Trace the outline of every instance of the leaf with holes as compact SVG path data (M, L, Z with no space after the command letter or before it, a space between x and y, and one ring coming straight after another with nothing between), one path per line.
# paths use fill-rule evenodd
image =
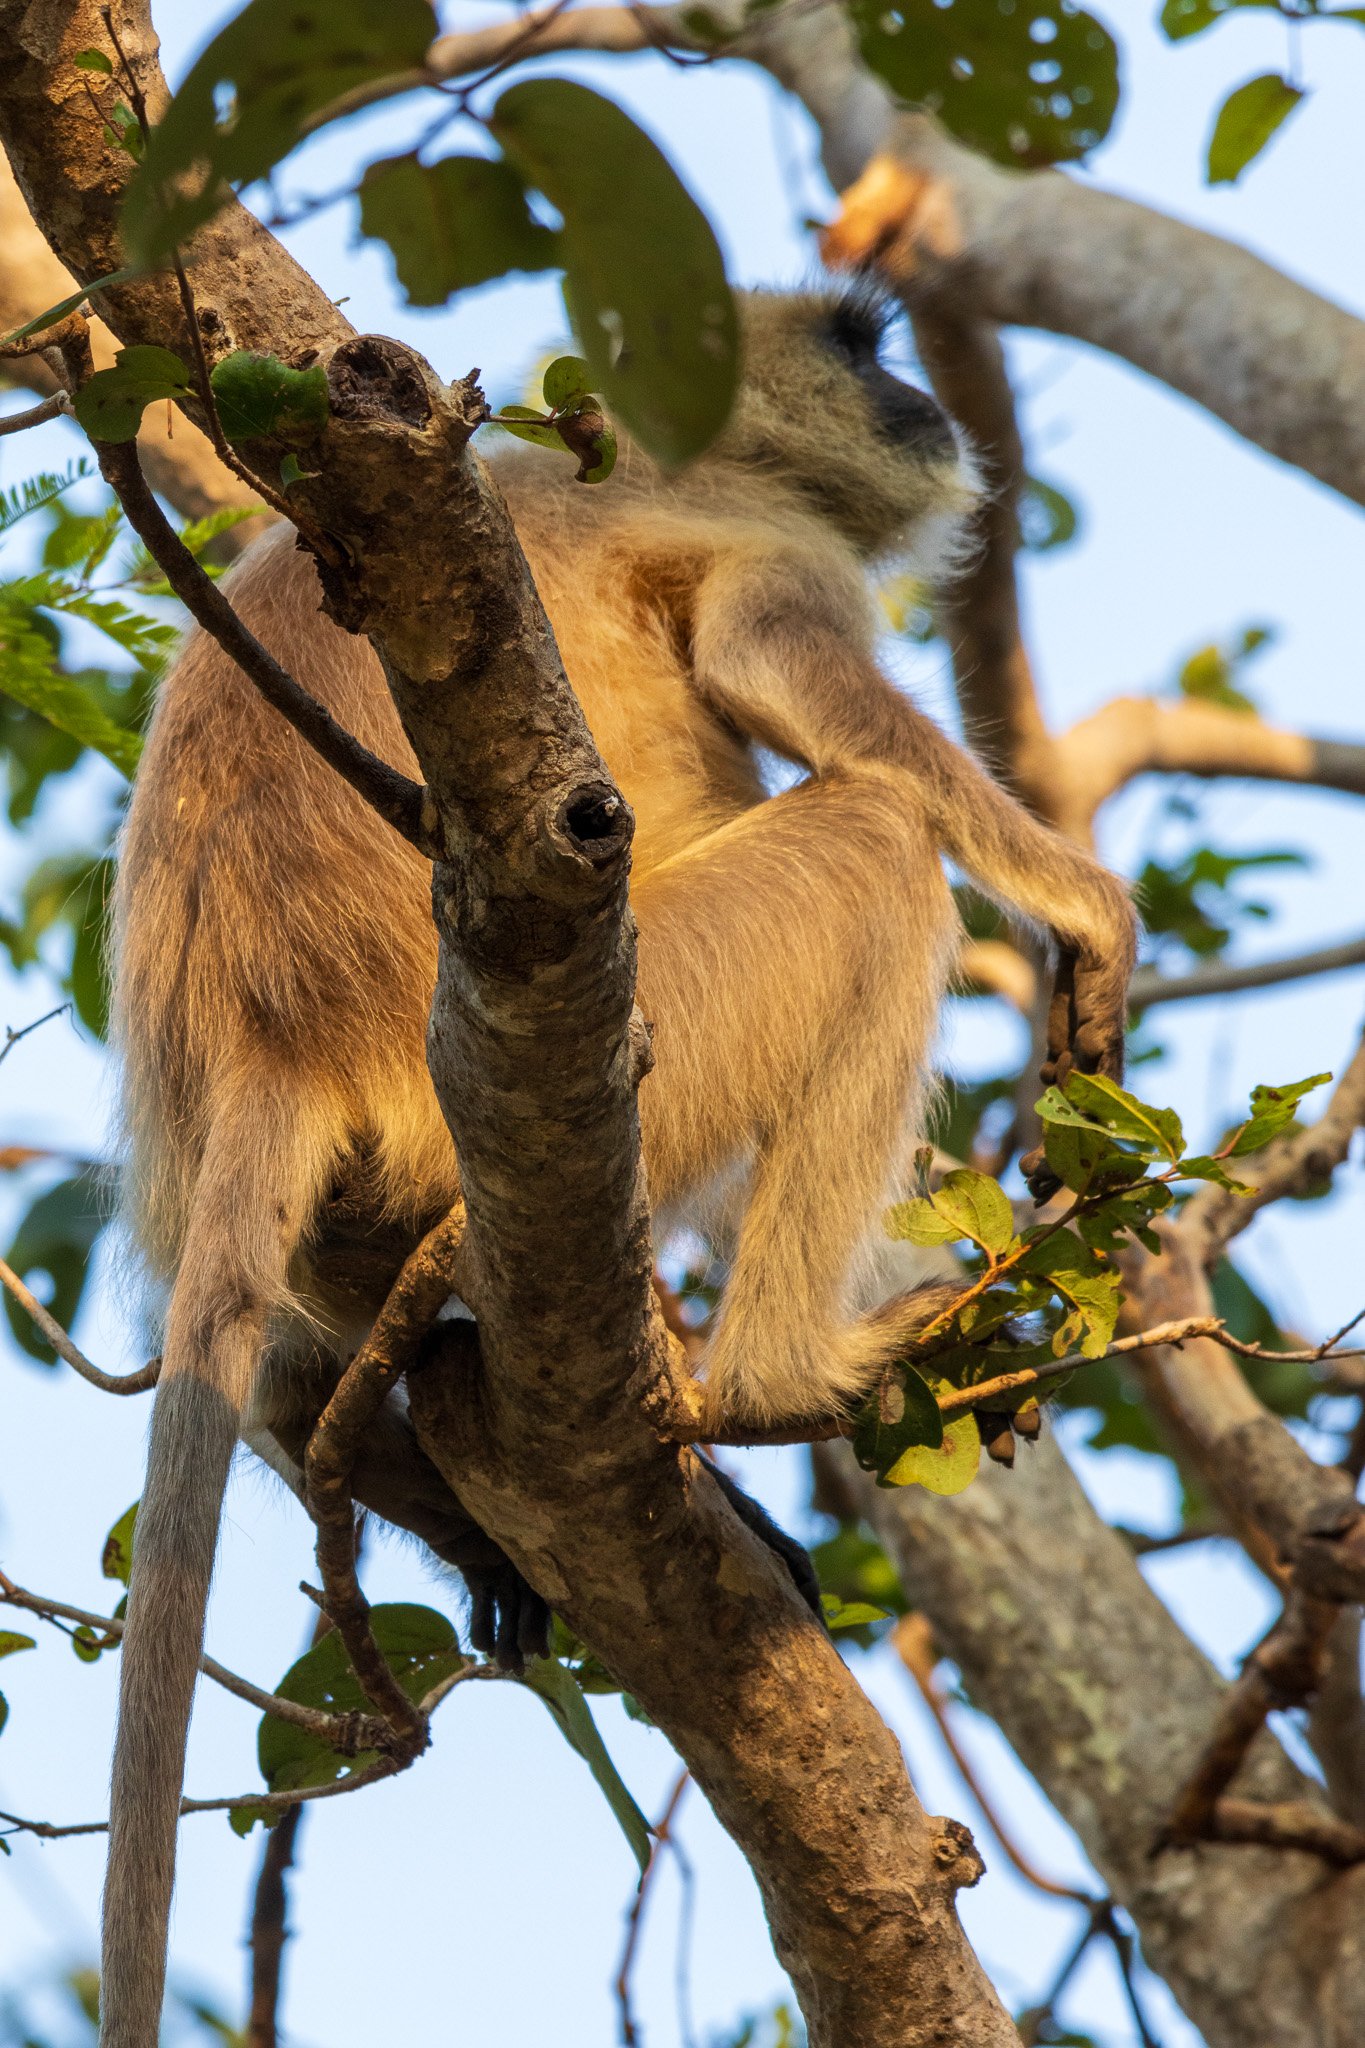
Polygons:
M1276 1086L1259 1085L1253 1088L1251 1096L1251 1116L1237 1136L1231 1148L1231 1157L1242 1157L1260 1150L1295 1121L1299 1105L1305 1095L1332 1079L1331 1073L1320 1073L1295 1083Z
M458 154L424 166L414 154L381 160L369 166L359 188L361 232L387 244L393 256L397 278L410 305L431 306L445 303L454 293L512 272L538 272L559 266L558 236L531 216L524 182L508 162Z
M1234 183L1266 146L1275 133L1306 95L1277 73L1259 75L1231 93L1218 113L1208 147L1206 177L1209 184Z
M563 217L559 238L566 305L593 380L614 414L662 465L673 469L703 452L724 425L732 405L738 373L738 322L720 251L709 224L660 150L620 108L585 87L555 79L535 79L516 85L500 97L489 124L508 159Z
M171 351L151 344L118 350L113 367L95 372L77 394L74 403L75 416L92 440L118 444L135 439L145 407L157 400L182 397L193 384L189 367Z
M879 1482L889 1488L916 1484L939 1496L952 1496L962 1491L974 1480L979 1467L981 1443L979 1427L974 1413L967 1412L954 1418L944 1429L941 1441L937 1446L917 1445L908 1448Z
M855 1457L862 1468L875 1474L878 1485L888 1484L887 1474L907 1449L921 1445L933 1449L942 1443L944 1425L936 1398L927 1380L906 1361L895 1366L887 1384L875 1390L858 1412L852 1441Z
M421 67L435 28L425 0L259 0L252 0L203 50L152 133L143 163L129 185L122 220L127 247L144 265L157 266L225 204L231 189L264 177L326 118L326 110L360 85Z
M326 373L319 364L297 371L274 356L237 349L215 366L210 381L225 436L232 442L268 438L301 448L316 440L326 424L330 409Z
M851 0L850 8L863 58L901 100L928 108L960 139L1006 165L1032 167L1077 160L1096 147L1110 129L1119 98L1118 52L1108 29L1069 0L945 0Z
M1059 1231L1029 1247L1015 1270L1022 1289L1027 1292L1031 1281L1057 1296L1069 1313L1052 1338L1053 1354L1060 1358L1074 1343L1086 1358L1099 1357L1111 1341L1121 1303L1120 1278L1115 1266L1069 1231Z

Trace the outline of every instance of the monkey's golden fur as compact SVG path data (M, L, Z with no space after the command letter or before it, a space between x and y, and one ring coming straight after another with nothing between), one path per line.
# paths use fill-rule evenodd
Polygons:
M640 1090L645 1157L655 1211L672 1217L720 1182L740 1190L741 1223L726 1297L706 1362L708 1411L766 1419L828 1409L861 1389L924 1323L924 1301L902 1294L857 1319L858 1260L918 1132L927 1050L959 933L940 853L1079 957L1071 1035L1086 1062L1116 1069L1133 943L1132 914L1120 883L1032 819L878 673L867 565L959 528L974 499L970 474L937 410L831 339L832 300L815 294L746 302L746 378L731 426L701 463L669 480L629 445L608 485L576 486L569 460L516 446L494 464L593 735L637 816L631 903L639 926L639 1005L655 1029L656 1068ZM134 796L119 870L117 1024L125 1068L129 1220L152 1270L172 1288L130 1623L115 1791L109 1966L109 2048L153 2048L160 1991L134 1957L166 1915L184 1735L225 1470L242 1419L297 1451L296 1381L352 1350L405 1249L457 1192L456 1160L427 1075L423 1045L436 964L427 865L309 751L209 639L195 633L164 687ZM294 676L374 751L411 773L415 767L373 651L322 616L313 565L282 528L254 548L224 585L245 621ZM810 771L798 787L768 800L755 754L761 745Z

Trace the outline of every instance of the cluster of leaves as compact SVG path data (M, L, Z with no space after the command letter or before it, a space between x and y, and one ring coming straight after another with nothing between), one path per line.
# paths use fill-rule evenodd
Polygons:
M1236 182L1307 95L1294 76L1269 71L1244 82L1224 100L1215 119L1207 148L1206 175L1209 184ZM1199 34L1240 10L1272 8L1283 16L1291 31L1310 21L1331 22L1358 27L1365 24L1365 7L1327 7L1318 0L1296 0L1292 6L1280 4L1280 0L1164 0L1159 22L1168 39L1178 43Z
M567 447L580 461L575 480L585 483L601 483L612 473L618 452L615 435L603 412L601 400L593 393L590 367L580 358L568 356L554 358L543 371L542 393L546 411L520 404L505 405L491 423L517 438L555 450Z
M621 1691L609 1673L561 1628L552 1655L529 1663L520 1681L542 1701L567 1743L583 1759L618 1822L643 1873L650 1856L649 1826L613 1765L587 1705L585 1692ZM415 1704L436 1685L471 1666L447 1617L432 1608L409 1603L386 1603L370 1609L370 1623L376 1642L404 1692ZM258 1733L258 1760L267 1788L275 1793L332 1783L379 1760L375 1751L343 1756L315 1735L265 1714ZM368 1704L336 1632L325 1635L291 1666L275 1689L282 1698L338 1714L368 1710ZM233 1809L229 1817L236 1833L247 1835L259 1820L269 1827L280 1818L276 1811L248 1804Z
M1221 956L1239 922L1268 919L1273 913L1265 902L1242 898L1234 884L1247 873L1269 869L1302 869L1309 863L1302 853L1289 849L1274 849L1248 854L1228 854L1209 846L1198 846L1169 864L1149 858L1136 877L1135 889L1149 937L1155 941L1158 954L1166 950L1164 942L1174 942L1200 960Z
M513 84L482 114L466 94L446 97L442 117L415 150L370 164L359 184L361 233L388 244L409 303L437 306L461 290L516 271L562 270L567 310L589 368L585 381L661 463L676 465L701 452L724 424L733 398L738 364L737 319L720 252L708 222L657 147L617 105L583 86L540 77ZM139 159L124 211L125 242L136 261L149 268L163 263L239 189L271 176L302 141L348 110L347 97L419 70L433 33L426 0L306 0L283 11L270 0L251 1L202 52L157 127L132 143L121 100L114 105L110 132ZM112 372L134 404L187 391L190 372L164 351L126 350ZM425 147L457 117L477 123L480 150L425 161ZM111 52L83 52L86 68L118 74ZM122 403L106 383L101 403Z
M938 1404L943 1393L1078 1353L1081 1360L1100 1360L1113 1337L1121 1300L1118 1254L1132 1239L1158 1253L1154 1220L1173 1204L1176 1182L1207 1181L1243 1193L1230 1164L1260 1149L1292 1125L1302 1097L1328 1077L1319 1074L1283 1087L1256 1087L1247 1117L1214 1154L1190 1155L1175 1111L1150 1105L1109 1079L1075 1073L1063 1088L1049 1087L1037 1105L1048 1163L1072 1198L1060 1216L1017 1230L1013 1204L996 1179L964 1167L947 1173L941 1185L888 1212L888 1233L922 1246L966 1245L963 1294L956 1308L925 1328L913 1362L900 1363L859 1413L854 1452L882 1486L918 1483L943 1494L959 1491L976 1475L981 1434L971 1410L946 1422ZM992 1408L1015 1414L1036 1405L1036 1395L1026 1386L992 1397Z

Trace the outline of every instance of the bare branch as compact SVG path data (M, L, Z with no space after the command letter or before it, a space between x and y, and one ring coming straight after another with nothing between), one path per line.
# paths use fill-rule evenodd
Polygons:
M120 1395L143 1393L156 1385L161 1360L153 1359L143 1367L125 1375L111 1375L98 1368L82 1353L62 1327L7 1263L0 1259L0 1283L27 1313L45 1342L87 1382L101 1391Z
M1306 1802L1289 1801L1272 1804L1224 1796L1215 1806L1209 1829L1209 1839L1223 1843L1258 1844L1279 1849L1299 1849L1345 1869L1365 1862L1365 1831Z
M407 1259L365 1341L347 1369L312 1434L305 1453L306 1502L317 1529L317 1559L324 1586L325 1608L341 1637L362 1690L403 1747L417 1755L428 1743L426 1716L401 1687L371 1632L368 1603L358 1580L351 1476L364 1434L410 1362L439 1311L454 1290L454 1264L467 1229L464 1203L458 1201L447 1217L424 1237Z
M685 1767L674 1783L658 1822L651 1829L653 1840L649 1862L631 1898L626 1917L626 1932L615 1984L622 2048L635 2048L640 2039L632 2010L631 1978L646 1905L653 1879L666 1851L676 1847L671 1831L683 1798L691 1781L690 1773Z
M72 410L70 399L64 390L59 390L33 407L0 417L0 436L12 435L45 423L56 417L71 414Z
M354 1713L338 1715L303 1705L266 1691L205 1655L201 1657L199 1668L225 1690L246 1703L317 1738L343 1754L353 1755L367 1749L392 1747L387 1725L367 1715ZM69 1620L115 1642L123 1636L124 1621L24 1590L0 1571L0 1602L32 1613L47 1621Z
M266 1836L253 1897L249 1942L251 1958L251 1997L246 2033L246 2048L278 2048L278 2017L284 1948L288 1937L286 1876L293 1862L298 1832L303 1820L302 1808L296 1805Z
M1155 968L1140 968L1129 987L1131 1007L1139 1011L1163 1004L1280 985L1365 964L1365 938L1272 961L1240 965L1215 961L1182 976L1164 976Z

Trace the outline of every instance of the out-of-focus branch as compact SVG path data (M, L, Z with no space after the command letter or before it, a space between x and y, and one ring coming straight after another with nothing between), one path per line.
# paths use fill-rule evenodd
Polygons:
M1365 795L1365 745L1290 732L1267 723L1254 714L1199 701L1119 695L1052 741L1056 770L1064 786L1067 817L1090 818L1107 799L1138 776L1148 772L1287 782Z
M1365 1700L1362 1696L1361 1671L1361 1614L1359 1608L1340 1608L1327 1640L1321 1683L1310 1708L1307 1731L1310 1744L1322 1767L1334 1810L1351 1824L1365 1829Z
M1130 986L1130 1004L1137 1011L1158 1005L1280 985L1365 964L1365 938L1272 961L1240 965L1214 961L1184 976L1164 976L1156 968L1140 968Z
M226 508L253 504L254 493L220 464L205 434L183 417L172 434L168 429L164 407L149 407L138 435L142 460L155 490L187 518L196 519ZM0 333L7 333L70 295L77 283L52 252L32 218L5 159L0 152ZM2 377L46 395L54 392L55 376L39 354L4 362ZM240 552L267 523L265 517L230 528L214 543L219 560ZM111 366L119 343L102 321L92 320L90 336L95 368Z
M278 2048L278 2017L284 1950L288 1938L286 1877L294 1859L297 1838L303 1815L303 1807L295 1805L267 1835L255 1886L249 1937L251 1961L251 1990L245 2048Z

